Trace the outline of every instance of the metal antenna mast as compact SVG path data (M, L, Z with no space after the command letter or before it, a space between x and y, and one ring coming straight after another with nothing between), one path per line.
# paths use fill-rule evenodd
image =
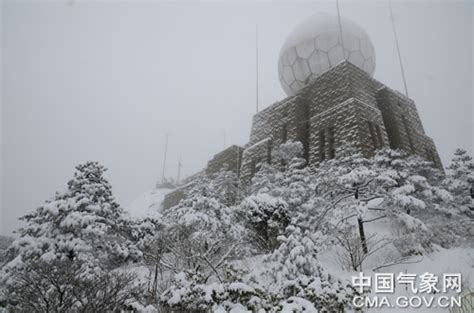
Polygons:
M179 157L178 166L177 177L176 181L176 185L179 185L180 177L181 169L182 165L181 160L181 156Z
M344 46L343 35L341 19L339 6L339 2L340 1L336 0L336 5L338 17L339 31L340 33L341 43L343 50L343 56L344 60L346 59L344 51Z
M258 49L258 26L256 23L256 29L255 27L256 33L255 39L256 57L256 111L258 114L259 110L259 69L258 54L259 56Z
M393 31L396 43L396 44L398 55L401 71L402 76L404 85L405 93L405 94L408 98L408 91L407 86L404 69L400 50L398 37L396 29L395 20L394 18L390 0L387 0L388 2L392 24Z
M168 142L168 133L166 133L165 145L164 156L163 162L162 175L162 183L164 183L165 177L165 169L167 156Z

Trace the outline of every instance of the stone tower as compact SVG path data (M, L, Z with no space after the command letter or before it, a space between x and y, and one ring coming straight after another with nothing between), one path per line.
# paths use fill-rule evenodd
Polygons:
M304 154L309 166L317 166L323 160L333 158L335 149L345 141L353 143L367 156L371 156L376 150L385 147L404 150L422 157L434 163L436 167L443 169L434 141L425 134L422 123L413 100L373 79L369 74L348 61L342 61L293 95L266 108L254 116L250 139L243 152L240 172L242 180L249 180L256 171L256 166L261 162L271 162L270 153L272 149L289 140L303 142Z

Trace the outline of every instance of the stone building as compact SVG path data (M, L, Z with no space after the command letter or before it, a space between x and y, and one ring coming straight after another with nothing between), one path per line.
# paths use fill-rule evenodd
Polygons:
M356 66L346 60L319 76L316 80L293 95L268 107L254 115L249 142L243 147L234 145L218 153L209 161L205 172L208 176L212 176L225 166L236 173L243 182L249 182L257 170L258 163L271 161L271 150L287 141L299 141L303 144L305 157L309 166L317 166L323 160L333 158L335 149L345 141L353 143L367 156L371 156L376 150L385 147L404 150L422 157L434 163L436 167L443 169L435 144L432 139L426 135L414 101L400 93L387 87ZM164 207L175 205L184 194L179 188L165 199Z
M240 178L248 181L253 175L259 162L271 162L270 150L289 140L302 142L304 149L304 154L309 166L316 166L323 160L333 158L336 148L345 141L353 143L367 156L371 156L379 148L386 147L401 149L420 156L434 163L438 168L442 169L442 164L433 140L425 134L421 120L413 100L389 88L373 78L363 70L347 61L343 61L320 76L295 94L266 108L254 116L250 139L243 152Z
M309 166L317 167L324 160L334 158L336 149L346 142L351 142L367 157L372 156L376 150L385 147L401 149L429 160L439 169L443 169L436 147L432 139L426 135L419 115L413 100L397 91L391 89L372 77L375 69L375 51L367 34L355 23L346 19L340 19L324 14L317 14L306 21L291 33L284 44L281 52L278 66L281 84L288 97L268 107L254 115L249 142L244 147L232 146L217 154L208 163L205 174L211 177L224 167L235 172L243 183L249 183L258 169L258 165L263 162L271 163L271 151L286 141L300 141L304 148L304 156ZM165 198L164 206L169 207L178 203L185 193L185 188L180 188Z

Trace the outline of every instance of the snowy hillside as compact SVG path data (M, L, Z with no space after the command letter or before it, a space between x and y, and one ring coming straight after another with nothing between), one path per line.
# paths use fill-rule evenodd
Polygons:
M0 272L0 312L48 312L51 306L61 312L104 312L127 311L154 313L166 311L237 313L247 312L270 313L353 312L447 312L472 312L474 253L473 205L470 190L474 183L474 163L464 150L456 151L451 165L442 174L427 161L400 151L382 149L369 159L349 143L343 150L336 150L336 158L324 161L315 170L306 166L301 143L287 142L272 152L273 164L263 164L248 186L242 185L236 173L223 169L212 177L204 175L195 178L181 201L171 210L160 210L163 199L173 188L160 188L144 193L127 207L128 214L115 200L111 186L103 174L107 169L95 161L78 165L66 189L25 217L25 227L19 230L19 237L11 244Z
M160 211L162 202L166 194L170 193L174 189L162 188L156 188L142 194L126 207L126 210L134 217L146 217L154 214Z

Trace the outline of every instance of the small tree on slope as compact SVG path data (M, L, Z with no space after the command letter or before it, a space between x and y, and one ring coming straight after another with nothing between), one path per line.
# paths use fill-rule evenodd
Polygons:
M428 163L414 156L410 156L402 151L384 150L379 150L373 158L367 159L351 145L346 145L342 151L338 151L338 158L323 163L316 173L319 183L317 187L328 202L320 220L321 222L325 216L326 221L336 230L352 222L358 230L364 254L369 254L369 249L364 225L385 218L389 218L397 224L399 229L404 229L400 236L405 238L399 246L403 250L402 254L420 253L421 245L428 245L427 230L420 218L437 205L449 198L449 194L441 188L432 185L427 177L421 175L431 168Z
M87 285L102 277L130 281L130 277L125 278L118 274L109 274L112 269L127 262L139 260L142 255L136 244L129 228L135 227L134 223L123 216L123 211L115 201L110 185L103 175L106 169L97 162L87 162L77 166L74 176L68 183L67 191L57 194L45 204L22 218L28 224L18 231L20 236L10 247L8 251L10 261L2 270L0 277L10 293L7 298L23 297L45 299L42 294L54 289L58 293L51 293L48 302L55 301L54 296L63 297L65 292L79 291L77 284ZM23 293L27 291L21 284L21 280L27 282L35 279L37 274L38 289L27 289L32 292L27 295ZM57 273L72 278L57 284L53 282ZM102 291L88 287L91 293ZM75 297L71 293L67 296Z
M196 181L194 186L187 196L176 206L164 211L163 218L166 225L165 234L169 244L166 249L169 253L165 254L162 260L163 264L176 273L187 270L192 271L200 271L206 282L212 276L218 280L222 279L222 269L228 260L234 256L242 245L242 227L234 221L233 210L222 202L220 193L212 188L212 184L207 178L203 177Z
M39 259L45 261L61 259L80 260L93 267L99 264L103 267L113 267L124 262L136 260L141 257L141 252L127 236L124 228L127 223L122 217L123 211L115 201L112 192L110 185L103 175L106 170L103 166L96 162L87 162L76 167L74 178L69 181L67 190L62 193L57 193L55 197L42 206L21 218L28 224L23 228L19 230L20 238L15 241L10 248L10 255L16 255L15 260L6 265L7 269L13 266L21 266L22 262Z
M311 302L315 307L323 312L331 312L342 311L344 307L351 307L351 299L356 295L355 291L348 282L343 282L327 272L324 268L320 266L317 257L316 243L311 233L302 231L299 227L290 224L286 231L287 235L279 237L281 244L267 259L267 269L266 273L271 280L270 291L278 295L281 300L293 297L297 297L305 299Z
M254 178L251 187L251 195L244 200L239 207L245 223L249 230L253 242L263 251L272 252L279 244L276 238L282 234L293 219L308 220L311 215L305 210L315 208L314 178L302 157L304 148L300 142L288 142L273 150L272 155L273 163L264 165ZM304 207L305 211L301 212Z
M446 187L446 189L450 191L454 198L454 202L463 213L471 217L474 216L470 208L474 209L473 198L474 200L474 163L472 159L465 150L457 149L455 152L451 165L447 169L447 174L443 183Z
M211 187L214 191L215 195L219 197L220 202L229 207L238 204L242 200L243 196L243 192L241 188L239 178L234 172L229 170L229 169L226 163L225 165L213 178L210 182Z
M306 202L314 195L314 185L313 176L311 175L310 168L306 166L306 161L302 158L303 152L303 145L299 142L287 142L275 149L272 153L273 164L264 164L261 170L257 173L252 182L251 191L251 195L267 194L277 198L283 199L288 205L290 210L292 210Z

